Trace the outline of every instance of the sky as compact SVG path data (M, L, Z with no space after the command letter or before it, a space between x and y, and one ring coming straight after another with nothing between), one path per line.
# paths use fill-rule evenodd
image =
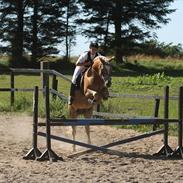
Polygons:
M175 0L170 7L171 8L176 9L176 11L167 17L171 19L171 20L168 24L164 25L160 25L163 27L158 30L153 31L156 33L158 37L157 40L160 42L164 42L168 44L168 43L179 44L179 43L183 45L183 0ZM88 50L89 40L87 39L82 36L78 35L76 41L77 45L73 48L72 55L78 56L79 55L84 51L86 51Z
M160 42L164 42L169 43L171 42L175 44L181 43L183 45L183 11L183 0L177 0L172 4L171 8L176 9L178 9L175 12L168 16L171 20L169 23L163 26L162 27L160 30L156 31L157 35L158 35L158 39Z

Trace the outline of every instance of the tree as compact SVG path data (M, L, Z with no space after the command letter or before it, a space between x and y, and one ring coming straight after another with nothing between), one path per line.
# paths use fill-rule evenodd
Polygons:
M156 40L148 40L138 45L137 50L137 54L142 54L154 56L158 56L163 58L166 57L171 56L169 57L181 58L183 55L183 49L181 44L174 45L171 43L167 44L163 42L161 43Z
M74 26L69 23L70 18L74 15L76 10L76 6L71 5L75 0L60 1L60 0L49 1L43 0L19 0L15 1L9 0L3 0L1 3L1 8L0 15L1 19L0 22L2 26L0 28L0 39L4 46L1 47L1 53L3 49L7 54L11 54L13 58L13 63L16 64L21 65L20 61L23 54L23 52L27 54L31 53L31 60L35 62L40 57L51 54L56 54L60 52L58 45L63 42L65 37L67 38L67 51L70 47L69 43L70 44L75 36ZM69 2L69 6L66 12L67 2ZM67 16L67 21L63 19Z
M38 9L39 5L38 0L33 0L33 8L32 23L32 44L31 49L32 53L31 60L32 62L36 62L39 55L38 48Z
M1 6L0 14L1 18L0 22L2 26L1 25L0 32L0 40L3 42L5 42L6 46L3 47L4 53L11 53L12 58L12 62L13 66L17 65L17 66L21 65L23 54L23 39L24 31L23 33L24 21L24 13L27 2L26 0L19 0L15 1L7 0L2 0L0 8Z
M27 49L29 50L30 48L32 55L32 60L37 60L39 57L51 54L58 54L61 50L58 49L58 44L59 46L62 42L62 46L65 40L66 50L66 58L70 57L69 56L69 52L71 45L71 44L75 38L76 34L75 35L76 31L75 27L71 21L71 19L77 12L77 7L74 2L76 1L74 0L66 0L62 1L58 0L51 1L45 0L40 1L36 0L33 0L33 2L31 6L32 7L31 20L30 19L31 24L27 24L28 33L27 40L28 43L32 42L31 47L27 43ZM62 51L64 50L63 48Z
M110 14L111 9L110 4L112 4L108 1L102 0L96 0L92 1L88 0L78 0L78 2L82 8L82 12L80 17L76 20L76 22L80 27L80 29L83 35L87 37L92 38L96 40L100 43L102 44L104 39L105 41L106 39L105 45L107 45L108 36L109 32L109 24L111 20L111 12Z
M65 15L63 19L63 22L65 22L65 49L66 47L65 51L65 55L66 61L68 61L70 56L71 46L74 45L75 45L75 41L74 41L76 37L76 25L74 25L74 16L75 18L79 11L77 4L76 5L76 0L65 0Z
M116 59L118 63L122 62L122 56L124 55L123 50L127 42L132 42L141 41L147 38L151 37L151 32L150 30L159 28L161 24L165 24L169 22L167 15L175 11L174 9L169 9L169 5L175 0L129 0L107 0L109 1L101 0L92 0L94 1L86 0L79 0L82 6L84 14L83 13L84 18L78 20L79 23L87 24L83 33L89 33L85 35L91 38L95 34L95 38L101 37L107 34L104 27L107 27L107 23L114 26L114 29L108 29L109 33L106 35L110 35L110 39L108 39L110 45L114 46ZM99 32L98 29L100 26L101 30ZM106 17L111 19L107 21Z
M53 4L50 2L45 3L44 1L40 1L34 0L33 3L33 9L31 19L31 25L29 28L30 32L29 32L31 39L32 37L31 49L32 57L36 57L35 58L51 54L55 54L59 53L60 50L58 50L57 45L61 43L63 41L64 33L64 24L60 18L64 14L63 5L59 0L55 0Z

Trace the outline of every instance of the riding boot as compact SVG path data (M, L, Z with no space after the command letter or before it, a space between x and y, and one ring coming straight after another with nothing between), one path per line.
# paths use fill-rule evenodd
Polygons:
M74 94L75 90L75 84L71 83L70 91L70 95L68 99L68 105L71 105L73 101Z

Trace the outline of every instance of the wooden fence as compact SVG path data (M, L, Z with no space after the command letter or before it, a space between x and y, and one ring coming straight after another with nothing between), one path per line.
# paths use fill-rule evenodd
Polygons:
M0 92L10 92L10 105L13 106L15 101L15 92L21 91L26 92L32 92L34 88L16 88L15 85L15 78L17 74L31 74L29 75L35 74L39 74L40 76L40 80L42 83L42 88L38 90L42 92L44 97L45 93L44 90L45 86L49 87L53 98L59 97L61 99L66 102L67 102L68 98L67 96L60 92L58 92L58 81L56 77L61 78L70 83L71 83L71 79L70 79L64 75L54 70L50 70L49 67L49 63L47 62L41 62L40 67L40 69L26 69L10 68L8 72L10 75L10 87L8 88L0 88ZM112 98L134 98L141 99L154 100L154 110L152 116L154 117L158 117L159 110L160 100L165 98L163 96L153 95L149 95L129 94L124 94L112 93L110 92L109 96ZM122 114L120 114L100 112L100 107L98 104L96 112L95 110L93 114L96 117L114 118L123 117L133 117ZM170 99L173 100L177 100L179 96L171 96ZM51 75L52 77L52 83L50 87L49 78Z

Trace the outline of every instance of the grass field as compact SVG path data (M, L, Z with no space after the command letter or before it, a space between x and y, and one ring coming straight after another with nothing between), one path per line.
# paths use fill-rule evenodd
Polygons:
M162 96L164 92L164 88L167 84L170 88L170 96L174 96L178 95L179 86L183 86L183 82L182 78L183 74L183 61L179 60L158 60L147 58L143 60L142 58L129 58L128 62L117 66L113 62L113 70L112 85L109 91L115 93L130 94L153 95L158 95ZM123 98L112 98L102 103L101 111L106 112L118 113L123 114L130 116L152 116L154 107L154 101L145 99ZM10 92L0 92L0 112L25 112L31 115L32 111L32 92L17 92L15 95L15 105L13 109L10 108ZM40 76L17 75L15 78L15 88L33 88L36 84L41 88L41 83ZM67 117L67 105L62 102L59 99L51 102L51 114L55 117L66 115ZM58 91L63 93L68 97L70 84L66 81L58 77ZM1 74L0 77L0 88L6 88L10 86L10 79L9 75ZM170 117L177 117L178 113L178 101L170 101ZM44 105L41 94L40 92L39 111L40 116L44 116ZM160 103L160 116L163 117L163 100ZM144 126L137 128L141 130L145 130L148 128ZM71 74L69 73L66 75L71 78ZM63 73L67 73L65 69ZM172 129L177 128L173 126ZM62 70L59 71L62 73ZM50 81L51 83L51 76Z

